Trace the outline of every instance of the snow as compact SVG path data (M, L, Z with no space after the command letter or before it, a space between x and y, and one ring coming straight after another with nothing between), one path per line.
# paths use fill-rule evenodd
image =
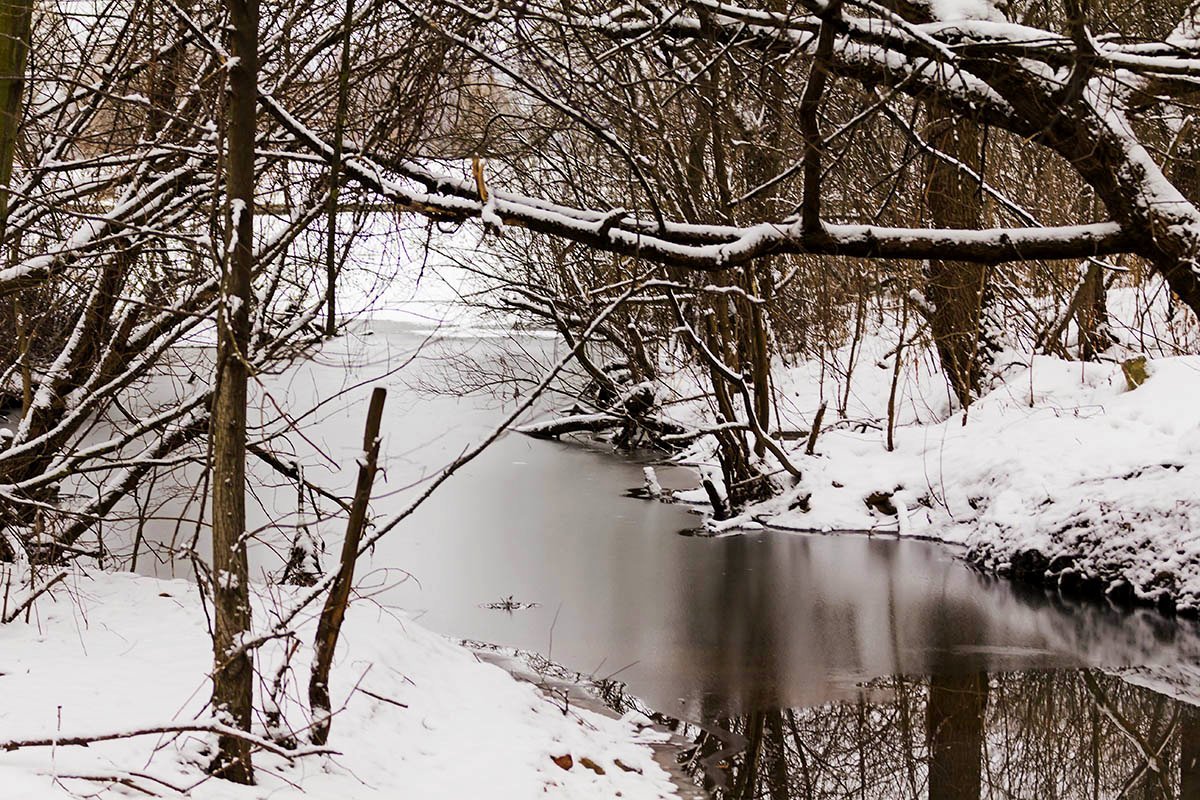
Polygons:
M943 39L966 38L978 41L997 41L1006 43L1045 46L1063 44L1065 37L1037 28L997 20L983 16L976 17L939 17L939 21L916 26L920 30Z
M1184 14L1183 18L1166 40L1166 44L1185 50L1196 50L1200 35L1200 7L1193 4L1189 10Z
M998 22L1004 22L1004 17L990 0L930 0L929 4L934 15L939 20L945 21L956 20L984 20Z
M1033 563L1065 580L1088 579L1114 590L1125 583L1134 596L1149 602L1174 600L1180 610L1200 612L1200 504L1194 494L1200 469L1200 356L1173 352L1195 352L1195 332L1179 334L1161 316L1162 298L1152 310L1129 289L1112 292L1109 312L1126 322L1124 356L1148 344L1152 349L1146 382L1131 391L1118 361L1088 363L1010 352L1001 354L998 377L965 416L952 399L929 346L907 347L898 392L894 452L886 451L886 413L897 330L885 321L862 342L848 391L845 380L848 348L829 354L824 370L818 358L775 369L775 386L781 417L771 427L806 432L822 400L830 403L814 457L803 456L804 439L786 443L804 478L735 519L710 525L716 531L754 522L807 531L862 530L932 538L968 547L971 560L1001 573L1020 568L1032 549L1038 553ZM686 455L709 475L715 461L708 440ZM868 506L867 497L880 492L896 510ZM680 418L695 423L705 412L694 408ZM848 397L844 416L834 410Z
M574 707L568 713L527 684L392 610L361 601L350 607L333 672L334 717L329 745L338 755L309 755L290 762L275 754L256 755L258 786L242 787L206 778L201 766L215 739L214 734L149 735L79 746L31 747L0 753L0 785L6 798L127 797L130 791L111 780L82 780L68 776L111 776L172 798L191 786L195 798L394 798L402 788L404 796L427 798L495 797L652 798L674 796L674 788L647 746L662 735L634 724ZM7 699L0 711L0 740L106 733L205 720L212 654L205 619L193 584L120 574L73 571L65 585L37 601L30 621L0 626L0 675ZM309 724L298 698L305 693L315 619L298 629L301 646L292 658L281 707L286 725L297 731ZM274 640L258 651L259 668L267 684L279 668L287 644ZM270 595L256 596L255 619L264 625L290 599L275 586ZM551 759L571 754L575 765L564 771ZM602 767L603 776L580 765L584 756ZM619 768L617 760L641 773ZM260 719L255 733L266 731Z

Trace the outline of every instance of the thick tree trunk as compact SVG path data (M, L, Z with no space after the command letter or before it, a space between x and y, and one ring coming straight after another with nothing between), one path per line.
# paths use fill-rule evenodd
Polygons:
M1089 263L1079 290L1081 294L1079 306L1076 312L1076 320L1079 330L1079 358L1084 361L1093 361L1112 346L1113 339L1108 326L1107 305L1107 294L1102 267L1096 263Z
M240 646L251 625L245 523L246 404L248 371L246 361L250 335L251 276L253 269L254 150L256 131L256 103L258 0L227 0L231 22L232 61L229 68L229 93L227 111L227 246L222 279L223 300L218 322L217 391L211 426L214 632L213 708L235 727L250 730L253 698L253 666L250 654ZM248 785L254 780L249 743L243 739L221 735L212 769L217 776Z
M0 236L4 233L7 223L10 184L12 177L17 137L21 120L27 61L31 28L32 0L3 0L0 4Z
M28 56L32 9L32 0L0 0L0 250L10 267L16 250L2 245L7 233L9 199L18 133L22 117L26 65ZM27 362L28 342L20 294L0 314L0 365L21 362L23 411L28 409L31 393L29 366ZM0 405L8 401L0 394Z
M980 264L934 260L928 263L925 295L930 307L929 324L947 381L963 407L967 407L977 393L990 358L990 349L984 327L986 309L991 297L989 289L989 266ZM982 222L982 200L979 187L955 166L930 156L927 167L926 202L934 227L979 228ZM979 173L981 164L979 132L974 122L957 116L938 103L931 103L929 110L932 125L928 139L930 145Z
M1096 192L1112 220L1117 221L1132 238L1131 249L1152 263L1178 297L1196 313L1200 315L1200 270L1196 267L1200 241L1200 210L1167 178L1141 141L1132 134L1129 121L1110 98L1087 96L1100 90L1086 86L1081 97L1071 99L1041 83L1032 82L1022 71L1001 60L964 59L962 67L982 79L1008 103L1021 123L1008 126L1010 131L1030 138L1060 154ZM1098 113L1097 106L1105 107L1106 113Z
M1178 191L1192 204L1200 206L1200 142L1196 141L1198 132L1197 121L1189 115L1176 134L1177 146L1168 164L1164 165L1164 171ZM1169 316L1174 317L1176 303L1175 290L1172 286L1172 295L1168 296ZM1200 317L1200 309L1189 303L1195 313Z

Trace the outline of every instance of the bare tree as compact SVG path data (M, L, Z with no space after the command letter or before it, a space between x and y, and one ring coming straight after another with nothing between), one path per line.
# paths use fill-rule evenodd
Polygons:
M214 665L212 706L237 728L249 732L253 709L253 665L250 652L241 646L251 629L245 518L246 420L248 361L251 340L252 278L254 271L255 142L256 138L259 9L257 0L229 0L231 56L228 79L226 172L227 224L218 325L217 374L210 438L212 456L213 626ZM213 769L216 774L231 781L248 784L254 781L250 746L244 737L220 736Z

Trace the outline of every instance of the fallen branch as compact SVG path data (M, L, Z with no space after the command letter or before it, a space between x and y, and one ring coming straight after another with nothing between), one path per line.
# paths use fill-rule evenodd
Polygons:
M30 607L35 600L55 585L63 580L67 577L68 572L64 570L58 573L33 592L10 613L5 616L2 621L5 624L11 623L17 619L23 611Z
M155 792L138 785L131 777L115 775L62 774L50 775L55 780L73 780L120 785L147 796L154 797L160 796Z
M660 446L669 443L672 436L689 435L690 431L677 423L649 414L656 404L653 389L647 384L640 384L631 388L615 403L608 409L589 413L574 413L552 419L525 425L515 429L521 433L538 439L550 439L574 433L595 433L619 427L625 428L625 432L618 441L629 440L631 431L640 429L648 433L655 444Z
M684 431L680 433L666 434L658 438L661 442L681 447L685 446L706 435L714 435L723 431L738 431L751 430L747 424L740 422L727 422L716 425Z
M129 771L124 773L76 774L52 773L41 773L49 777L62 780L74 780L92 782L110 782L122 785L149 795L159 796L134 782L136 778L158 784L180 795L185 793L186 789L171 783L161 778L142 772Z
M94 743L132 738L141 736L177 733L208 733L238 738L266 751L291 760L300 757L312 755L339 754L336 750L324 747L311 746L287 749L267 739L214 720L202 721L187 723L168 723L124 730L87 734L65 735L57 734L51 737L39 738L0 740L0 750L9 751L32 747L75 746L87 746Z
M540 439L549 439L574 433L585 432L595 433L623 425L627 420L621 417L601 412L602 413L572 415L529 424L515 428L519 433Z
M357 691L367 696L382 702L386 703L405 709L409 708L408 704L377 694L361 687L357 687Z
M350 504L345 500L320 486L305 480L297 468L282 461L260 445L248 444L247 450L284 477L301 484L305 487L338 505L344 511L349 512Z

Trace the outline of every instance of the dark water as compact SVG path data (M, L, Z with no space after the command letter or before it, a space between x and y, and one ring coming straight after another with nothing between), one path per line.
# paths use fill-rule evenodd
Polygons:
M689 773L718 798L928 798L932 800L977 800L981 798L1200 798L1200 710L1097 670L1048 671L940 673L929 677L889 677L866 682L861 699L812 707L769 708L703 725L685 724L676 728L694 743L680 756ZM626 698L609 695L617 707L632 707Z
M1179 627L1149 613L1069 605L971 572L944 547L927 543L851 536L804 536L769 531L717 539L678 536L672 516L597 494L615 515L573 519L532 504L509 502L552 480L529 455L524 470L498 493L479 496L472 503L440 506L421 516L428 524L415 532L406 563L423 584L398 588L394 596L402 606L427 609L422 623L443 632L533 650L597 677L617 676L653 707L675 715L707 719L764 708L803 705L858 696L860 682L885 675L1187 662L1197 653L1197 639L1189 624ZM489 511L509 507L503 539L477 536ZM539 607L508 613L483 609L477 604L508 595ZM576 476L589 466L590 456L561 454L561 461L578 461Z
M976 574L940 544L856 535L802 535L766 531L721 538L681 536L699 520L684 507L623 497L642 480L641 465L595 449L507 436L454 479L377 549L364 575L363 599L411 612L425 626L448 635L533 651L589 676L611 679L609 691L691 724L696 774L732 797L1158 797L1193 796L1178 753L1198 745L1192 709L1094 668L1144 667L1188 687L1189 666L1200 662L1196 626L1140 611L1077 602ZM373 511L383 521L404 506L417 490L411 486L488 431L500 414L490 401L416 392L413 377L437 384L446 361L428 360L382 381L392 387L384 425L386 477L378 488ZM379 326L377 335L278 379L280 396L326 395L378 374L421 342L410 332ZM293 439L299 455L316 446L330 458L311 458L310 478L334 486L349 487L368 387L355 388L306 422L305 441ZM281 485L259 491L261 523L294 507L294 489ZM450 341L430 353L472 353L495 365L493 345ZM661 469L664 486L692 483L690 469ZM508 597L534 606L509 612L485 606ZM258 566L272 569L270 550L259 549ZM552 350L550 343L532 343L530 351Z

